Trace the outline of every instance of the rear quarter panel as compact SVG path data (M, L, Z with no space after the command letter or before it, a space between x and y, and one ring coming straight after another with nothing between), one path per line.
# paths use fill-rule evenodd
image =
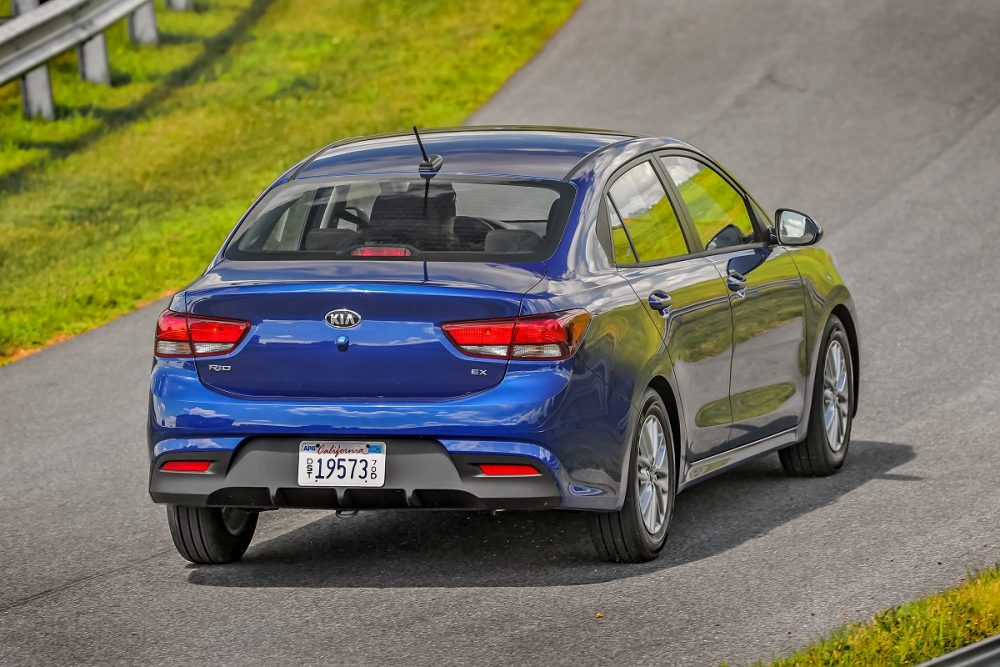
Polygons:
M535 314L584 307L592 316L582 347L573 358L574 376L593 379L588 385L576 383L572 400L579 402L578 416L566 420L566 446L558 448L562 457L570 457L566 467L577 469L573 476L580 481L598 483L616 488L625 475L635 402L656 374L671 378L669 357L659 354L663 347L662 337L647 315L633 288L611 264L597 234L597 226L602 178L590 173L575 182L578 193L568 224L558 250L546 263L545 278L523 297L521 314ZM619 493L617 507L623 498Z
M654 328L642 324L647 319L630 286L613 269L598 275L547 278L523 298L521 312L526 315L584 307L592 316L582 345L571 361L573 377L568 405L564 405L557 450L565 466L574 471L573 478L579 482L618 489L627 460L632 397L636 380L643 371L644 355L636 352L640 347L653 356L661 342ZM530 362L511 362L511 368ZM548 410L556 407L543 405L539 410Z

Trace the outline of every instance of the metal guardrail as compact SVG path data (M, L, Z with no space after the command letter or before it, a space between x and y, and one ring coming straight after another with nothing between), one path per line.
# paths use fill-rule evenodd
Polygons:
M16 16L0 24L0 86L20 77L24 114L29 117L54 118L54 104L48 72L47 61L75 47L79 50L79 73L84 80L110 85L110 74L104 30L117 21L128 18L130 39L135 43L157 44L158 36L152 0L50 0L41 5L37 0L11 0ZM191 9L192 0L167 0L167 6L176 9Z
M1000 634L962 648L948 654L923 663L918 667L995 667L1000 664Z

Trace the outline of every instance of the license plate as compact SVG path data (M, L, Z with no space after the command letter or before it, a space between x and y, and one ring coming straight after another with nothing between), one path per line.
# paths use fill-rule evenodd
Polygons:
M380 442L354 441L302 441L300 445L298 459L298 482L299 486L373 487L383 487L385 477L386 445Z

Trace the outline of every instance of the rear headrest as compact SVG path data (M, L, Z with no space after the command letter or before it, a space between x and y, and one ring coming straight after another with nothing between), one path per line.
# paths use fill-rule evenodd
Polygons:
M302 249L308 251L328 251L343 252L361 243L360 237L357 232L346 229L311 229L305 236Z
M500 229L495 229L488 232L485 238L485 253L529 253L538 250L542 244L542 238L530 230Z
M420 183L411 183L408 190L402 194L392 192L380 194L374 201L370 217L372 225L384 220L418 219L445 220L456 216L456 193L450 183L438 184L431 184L427 194L426 215L424 208L424 185Z
M369 240L403 243L412 243L418 246L446 244L454 240L454 220L456 213L456 194L451 184L431 184L425 205L423 183L411 184L410 190L404 193L383 193L376 198L372 208L368 233Z

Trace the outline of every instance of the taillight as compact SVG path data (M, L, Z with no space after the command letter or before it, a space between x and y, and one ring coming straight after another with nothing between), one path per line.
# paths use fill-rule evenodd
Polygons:
M161 314L157 323L154 352L157 357L196 357L226 354L232 351L242 339L251 326L246 321L203 317L174 312L167 310Z
M471 356L505 359L534 360L556 360L571 357L579 346L589 324L590 314L581 308L548 314L502 319L445 323L441 328L450 341L463 352Z
M187 319L186 315L167 310L161 313L157 323L155 339L154 353L159 356L191 356L192 354L187 326Z
M354 249L351 253L352 256L359 257L403 257L410 256L411 252L408 248L402 247L374 246L376 247L362 247Z

